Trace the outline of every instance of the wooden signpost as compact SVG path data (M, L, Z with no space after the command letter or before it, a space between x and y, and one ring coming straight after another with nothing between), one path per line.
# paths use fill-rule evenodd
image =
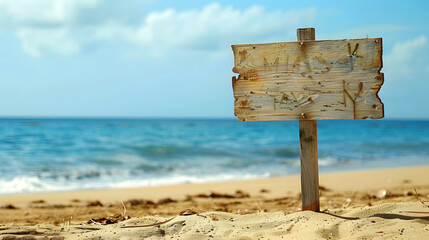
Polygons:
M382 38L331 40L315 41L315 32L314 28L297 29L297 42L283 42L277 43L232 45L234 56L234 64L233 73L239 73L239 77L233 77L232 82L235 100L234 107L234 112L239 121L266 121L299 120L301 165L302 209L306 210L319 211L318 157L317 152L317 120L340 119L364 119L368 118L377 119L384 117L384 107L378 95L384 80L384 75L380 71L382 67Z

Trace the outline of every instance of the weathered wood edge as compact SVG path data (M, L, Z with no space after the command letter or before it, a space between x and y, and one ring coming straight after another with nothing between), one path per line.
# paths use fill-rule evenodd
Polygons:
M231 47L233 49L237 47L245 47L271 45L282 44L289 43L293 43L302 42L300 41L293 41L289 42L280 42L262 43L257 43L239 44L232 44ZM378 37L374 38L361 38L343 39L337 39L331 40L333 39L327 40L309 40L304 42L324 42L341 41L345 41L362 40L366 40L364 39L371 40L382 40L382 38L381 37ZM382 43L383 42L379 43L382 44Z
M381 58L380 61L381 65L377 73L380 74L381 79L381 83L379 88L378 89L375 94L376 97L380 102L382 106L382 116L379 118L378 119L384 118L385 114L384 108L384 104L380 97L379 98L379 93L381 89L381 88L384 84L384 73L381 72L381 70L383 67L383 57L382 59L383 53L383 41L381 37L379 38L375 38L380 40L380 54ZM371 119L373 119L372 117Z

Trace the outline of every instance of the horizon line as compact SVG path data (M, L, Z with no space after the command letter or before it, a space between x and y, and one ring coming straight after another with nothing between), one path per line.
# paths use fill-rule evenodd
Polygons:
M164 116L0 116L0 119L4 120L5 119L20 119L24 120L39 119L85 119L92 120L104 119L121 120L119 119L128 120L187 120L234 120L237 118L234 116L230 117L226 117L218 116L220 117L206 116L179 116L181 117L173 116L168 117ZM399 118L395 117L393 118L371 119L368 120L381 120L393 121L397 120L406 121L429 121L429 118ZM337 120L366 120L368 119L334 119ZM317 120L320 121L327 121L325 120Z

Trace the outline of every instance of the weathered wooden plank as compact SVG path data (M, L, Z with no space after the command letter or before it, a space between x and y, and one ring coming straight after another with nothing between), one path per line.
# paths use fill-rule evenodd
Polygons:
M319 194L318 160L317 143L317 120L300 120L299 123L300 145L301 174L301 182L302 210L320 211Z
M239 121L301 120L382 118L384 114L384 106L377 94L384 80L384 76L380 71L382 67L382 38L377 38L313 41L233 45L234 59L235 64L232 71L239 74L238 78L233 77L233 85L235 101L235 113Z

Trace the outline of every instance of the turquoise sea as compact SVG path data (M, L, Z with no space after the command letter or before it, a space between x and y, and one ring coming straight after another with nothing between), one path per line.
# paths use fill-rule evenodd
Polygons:
M0 120L0 195L13 194L132 187L138 187L187 183L196 183L263 178L296 174L300 173L298 121L274 122L238 122L232 119L28 119L6 118ZM318 121L319 172L390 167L424 165L429 164L429 121L357 120Z

